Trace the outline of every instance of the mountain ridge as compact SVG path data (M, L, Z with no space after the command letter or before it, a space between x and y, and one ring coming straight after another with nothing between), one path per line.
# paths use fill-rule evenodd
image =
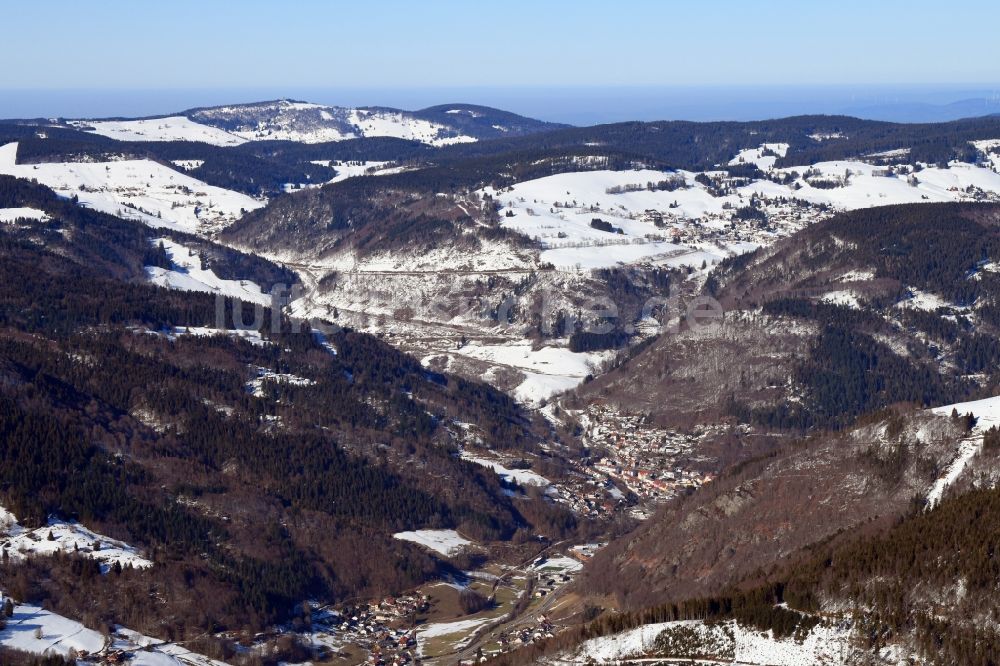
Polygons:
M101 118L68 120L69 124L88 131L112 137L153 140L180 140L193 137L218 145L238 145L249 141L288 140L315 143L365 137L390 136L413 139L432 145L470 142L504 136L519 136L565 127L558 124L540 121L490 107L469 104L439 105L416 111L409 111L387 107L348 107L316 104L285 99L236 104L198 107L171 114L161 114L140 118ZM205 128L215 128L215 133Z

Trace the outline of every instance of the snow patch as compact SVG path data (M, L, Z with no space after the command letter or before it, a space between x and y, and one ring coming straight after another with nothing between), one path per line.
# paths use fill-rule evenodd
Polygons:
M520 485L543 487L550 485L549 480L542 476L530 470L514 469L509 469L499 462L476 456L467 452L463 451L460 457L465 460L493 470L498 475L502 477L505 481L516 483Z
M775 638L772 631L763 632L741 626L732 620L707 626L703 621L679 621L647 625L615 635L588 640L579 649L575 656L582 657L601 663L644 657L654 651L656 640L664 631L685 630L695 633L705 644L720 646L732 653L724 659L711 659L706 663L733 663L766 666L811 666L815 664L838 664L849 663L854 650L851 643L852 632L850 623L821 624L811 630L802 642L792 638ZM556 663L567 663L557 658Z
M424 530L405 531L394 534L393 538L418 544L442 555L449 557L457 554L474 543L462 537L454 530L446 529L422 529Z
M80 623L32 605L19 605L15 607L13 616L7 619L7 625L0 633L0 646L36 654L53 653L67 658L71 651L93 653L101 651L105 645L104 637L99 632L87 628Z
M180 160L172 160L173 164L186 171L193 170L199 168L204 164L204 160L192 159L182 159Z
M778 158L786 156L789 145L787 143L766 143L757 148L743 150L734 157L728 164L731 166L747 163L754 164L763 171L767 171L772 169Z
M87 628L83 624L31 604L15 605L12 617L7 619L6 627L0 631L0 646L38 655L54 654L69 657L71 652L80 655L85 653L91 657L113 654L130 655L117 663L135 666L225 666L224 663L193 652L178 644L164 642L118 626L108 639L97 631Z
M363 109L352 109L347 120L357 128L363 136L383 136L418 141L436 146L441 146L461 143L476 142L476 138L464 135L446 136L450 128L433 122L411 117L398 112Z
M257 397L264 397L264 386L265 382L282 383L297 386L310 386L315 385L315 380L304 378L293 374L279 373L259 366L256 370L256 377L247 383L247 390L253 395Z
M170 289L218 294L227 297L268 307L272 304L271 296L263 292L260 286L248 280L229 280L221 278L210 268L202 268L202 261L198 253L168 238L154 240L154 244L162 244L172 265L171 269L153 266L145 267L149 280L154 284Z
M851 290L839 290L826 293L819 299L823 302L831 304L845 306L854 309L858 309L861 307L858 295Z
M520 370L524 376L524 381L514 390L514 396L523 402L536 403L553 395L573 388L583 382L587 376L595 373L595 368L611 353L603 352L575 353L564 347L548 346L535 350L530 341L519 341L514 343L499 345L485 345L470 343L458 350L462 355L495 364L504 365Z
M434 623L426 625L417 629L417 635L418 641L422 641L423 639L454 635L459 633L466 634L470 633L478 627L493 620L495 618L488 617L484 617L443 623Z
M125 160L105 162L92 162L16 164L18 143L14 142L0 148L0 173L37 181L67 198L76 197L81 205L103 212L144 223L152 227L164 227L191 233L199 233L223 227L239 219L245 212L262 207L266 203L240 193L209 185L157 162L149 160Z
M861 282L875 279L875 272L871 270L852 270L842 275L838 280L842 282Z
M532 570L537 572L550 574L555 573L572 573L580 571L583 566L581 562L573 557L565 556L558 556L537 561L531 565Z
M933 312L939 309L952 306L945 299L935 294L929 292L925 292L915 288L909 288L910 297L898 303L896 307Z
M951 461L929 490L926 498L928 507L933 507L939 503L946 489L958 479L974 456L982 449L983 432L994 426L1000 426L1000 396L980 400L943 406L931 409L931 413L941 416L949 416L956 410L960 415L971 414L978 420L967 438L960 440L958 447Z
M161 118L134 120L94 121L71 121L70 124L82 130L117 140L138 142L155 141L188 141L201 142L219 146L233 146L245 143L245 139L215 127L195 122L184 116L174 116Z
M201 327L190 326L186 327L176 327L173 333L173 337L188 335L198 337L208 337L220 335L236 337L247 341L255 345L262 346L271 343L263 338L259 331L255 330L231 329L219 329L207 327Z
M152 562L142 557L136 548L92 531L77 522L50 517L45 526L30 531L20 525L13 514L5 509L0 509L0 523L4 530L4 535L0 536L0 549L6 552L12 561L20 561L37 556L49 556L59 553L75 554L99 562L104 573L115 565L144 569L154 566Z
M0 223L6 223L11 224L21 219L45 222L51 218L44 212L30 207L13 207L11 208L0 208Z

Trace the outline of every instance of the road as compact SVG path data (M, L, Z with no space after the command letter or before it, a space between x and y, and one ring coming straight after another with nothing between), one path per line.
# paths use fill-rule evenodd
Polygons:
M451 664L474 659L478 648L496 637L501 631L508 632L528 624L535 624L538 616L543 615L559 600L561 595L570 583L566 583L555 588L536 606L528 608L520 614L482 627L475 633L464 648L449 654L438 657L434 661L441 664ZM503 575L501 579L505 578L515 573L527 575L533 575L529 570L531 564L550 553L571 544L570 539L551 544L532 557L522 562Z

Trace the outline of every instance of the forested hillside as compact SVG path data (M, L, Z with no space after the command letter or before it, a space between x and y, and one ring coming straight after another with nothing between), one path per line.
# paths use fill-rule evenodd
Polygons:
M834 216L770 247L727 261L707 279L704 288L724 305L725 319L717 328L685 329L639 348L621 365L560 402L571 413L590 403L644 414L646 420L690 429L704 423L720 424L718 436L705 438L699 454L717 456L720 472L712 482L668 501L656 516L596 554L573 589L584 598L573 611L582 628L502 661L542 659L587 639L653 623L698 619L713 627L728 621L801 643L816 626L835 627L863 654L917 655L931 663L995 664L1000 648L992 599L997 565L995 519L997 464L994 401L1000 381L994 372L1000 332L994 314L1000 286L993 268L1000 255L1000 214L993 205L920 205L877 208ZM664 639L680 655L711 657L712 643L700 644L690 634L685 648Z
M980 489L949 499L930 511L912 511L878 532L870 525L858 533L844 533L802 551L770 571L726 588L719 593L601 617L561 636L490 660L490 664L561 663L558 656L591 639L677 622L680 629L664 631L652 645L649 655L719 658L718 647L689 628L693 621L715 628L730 620L749 631L802 645L817 628L847 626L850 649L838 654L843 663L867 663L881 655L911 655L922 663L985 666L996 663L1000 650L1000 633L996 631L995 582L999 565L996 530L983 528L997 518L999 496L996 489Z
M545 427L505 395L489 387L423 369L418 362L370 336L333 328L322 339L282 318L280 330L266 324L248 340L232 337L234 303L226 302L226 321L217 321L215 296L166 290L145 283L142 267L157 259L149 228L61 202L44 188L9 179L0 182L2 206L42 208L51 219L0 226L0 438L4 441L0 502L30 527L55 514L142 547L154 561L153 569L122 571L120 578L95 576L73 558L44 558L5 568L2 587L21 601L46 600L59 612L97 622L126 624L156 635L182 637L229 627L258 627L289 615L305 598L334 600L399 592L441 572L448 564L390 536L396 531L429 527L456 528L478 542L509 540L521 530L542 529L553 535L572 532L578 523L567 511L506 489L492 471L457 458L457 418L486 446L532 451ZM257 258L246 265L266 274L269 264Z

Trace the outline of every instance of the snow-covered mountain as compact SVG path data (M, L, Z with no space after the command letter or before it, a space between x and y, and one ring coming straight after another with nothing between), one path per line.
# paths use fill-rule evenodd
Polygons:
M518 136L562 127L486 107L462 104L439 106L413 112L381 107L356 108L324 105L290 100L270 101L193 109L176 115L139 119L71 120L73 126L111 138L129 141L199 141L221 146L233 146L252 141L290 141L306 143L332 142L365 137L393 137L437 146L474 142L482 139Z

